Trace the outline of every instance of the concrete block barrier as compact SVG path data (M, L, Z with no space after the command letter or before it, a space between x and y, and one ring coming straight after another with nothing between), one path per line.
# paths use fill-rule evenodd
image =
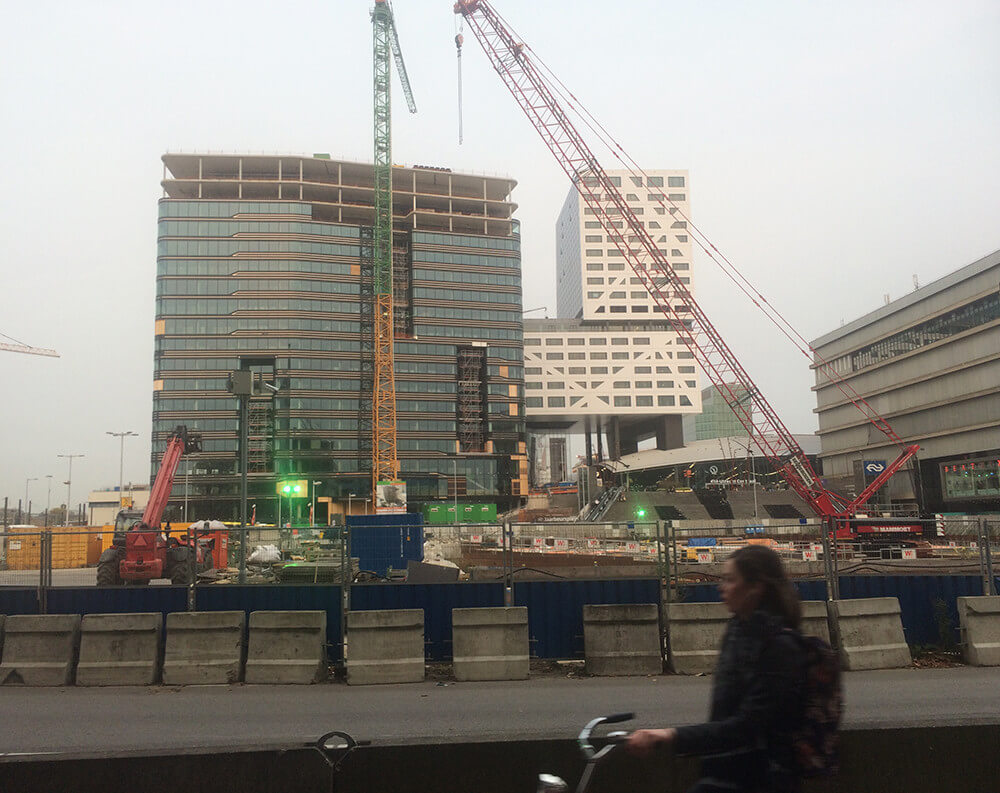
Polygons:
M961 642L965 659L972 666L1000 666L1000 596L982 596L980 597L957 597L957 606L960 622Z
M77 669L76 684L82 686L152 685L158 682L160 675L160 656L163 618L161 612L128 614L88 614L82 618L79 661Z
M528 613L526 607L498 607L494 608L460 608L452 610L453 640L453 665L455 677L457 681L520 680L527 679L529 675L529 646Z
M666 605L671 660L673 669L677 674L695 674L710 673L714 671L724 633L731 615L724 603L672 603Z
M309 684L319 682L327 677L326 652L326 631L327 615L325 611L256 611L250 613L248 649L244 681L249 684Z
M72 685L79 646L81 617L77 615L11 615L5 620L3 656L0 666L0 685L57 686Z
M591 675L612 676L661 674L664 670L660 636L658 608L656 604L627 604L623 605L584 605L583 610L584 638L586 671Z
M833 601L829 605L836 624L836 632L839 636L839 650L844 668L852 671L876 669L899 668L910 666L912 662L908 645L905 640L902 625L898 598L868 598Z
M826 601L802 601L802 615L800 631L804 636L817 636L829 644L831 643L829 627L827 605Z
M223 684L239 682L242 677L245 615L244 611L216 612L181 612L167 614L163 678L164 685Z
M422 609L393 610L351 611L347 614L346 668L348 684L356 685L413 682L421 682L425 677L424 613Z

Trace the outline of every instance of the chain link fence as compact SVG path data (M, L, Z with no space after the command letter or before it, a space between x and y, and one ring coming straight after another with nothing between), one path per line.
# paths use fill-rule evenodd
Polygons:
M825 578L833 598L841 575L980 575L984 594L996 594L993 558L1000 550L1000 518L993 516L941 516L933 520L880 521L870 518L836 529L817 520L791 522L763 521L758 524L671 522L430 524L420 527L405 524L370 527L236 527L202 523L161 533L157 544L149 543L126 550L124 537L115 538L110 527L7 528L0 536L0 588L38 588L40 601L47 589L69 587L187 586L190 604L197 588L231 585L336 584L391 582L504 581L509 599L517 580L653 577L663 580L667 597L680 585L718 580L727 557L747 543L771 547L784 559L793 578ZM125 575L125 559L160 562Z

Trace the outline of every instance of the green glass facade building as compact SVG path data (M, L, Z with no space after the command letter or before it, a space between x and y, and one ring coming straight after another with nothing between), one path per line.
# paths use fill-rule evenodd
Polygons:
M203 450L182 462L170 504L179 519L186 492L189 519L236 520L239 515L238 401L225 389L230 371L252 369L261 392L249 400L248 494L260 523L277 520L279 483L289 480L308 481L308 496L281 505L285 520L306 521L313 494L317 500L316 521L324 522L350 500L357 506L370 496L370 452L371 288L373 201L373 166L310 156L164 155L164 196L159 203L153 415L153 475L171 430L180 423L201 434ZM412 509L462 496L507 507L516 505L526 490L520 242L510 179L457 174L441 168L394 168L394 304L398 456Z

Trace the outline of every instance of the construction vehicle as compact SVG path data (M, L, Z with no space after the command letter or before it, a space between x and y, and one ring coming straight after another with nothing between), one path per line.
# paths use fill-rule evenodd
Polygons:
M668 259L668 249L660 249L646 223L639 219L615 180L611 178L571 118L574 114L632 175L634 185L649 185L649 176L509 26L489 0L456 0L453 10L468 24L492 66L582 197L587 211L632 270L634 278L647 289L668 326L677 334L677 341L700 366L768 462L825 523L831 536L853 536L852 517L920 448L904 442L870 404L788 322L685 214L667 193L649 197L659 202L658 213L671 216L671 227L681 228L791 342L840 390L845 400L861 410L871 428L900 450L899 455L853 498L833 492L823 483L806 454L695 299Z
M102 553L97 566L97 582L98 586L145 585L154 579L169 578L172 584L189 584L192 576L192 555L199 573L214 566L211 553L212 541L184 534L179 537L161 529L161 520L172 490L174 478L181 458L184 454L200 451L200 437L187 431L186 426L177 426L169 438L146 508L142 513L131 509L123 509L117 514L112 545Z

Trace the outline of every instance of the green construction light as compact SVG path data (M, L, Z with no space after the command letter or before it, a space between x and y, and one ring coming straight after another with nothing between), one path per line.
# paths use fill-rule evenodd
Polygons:
M301 486L297 484L291 489L296 494L301 492Z
M283 489L282 487L282 492L286 494L287 494L291 493L292 489L290 485L284 485Z
M646 513L645 509L641 507L639 507L636 511L636 516L640 518L641 518L645 517Z

